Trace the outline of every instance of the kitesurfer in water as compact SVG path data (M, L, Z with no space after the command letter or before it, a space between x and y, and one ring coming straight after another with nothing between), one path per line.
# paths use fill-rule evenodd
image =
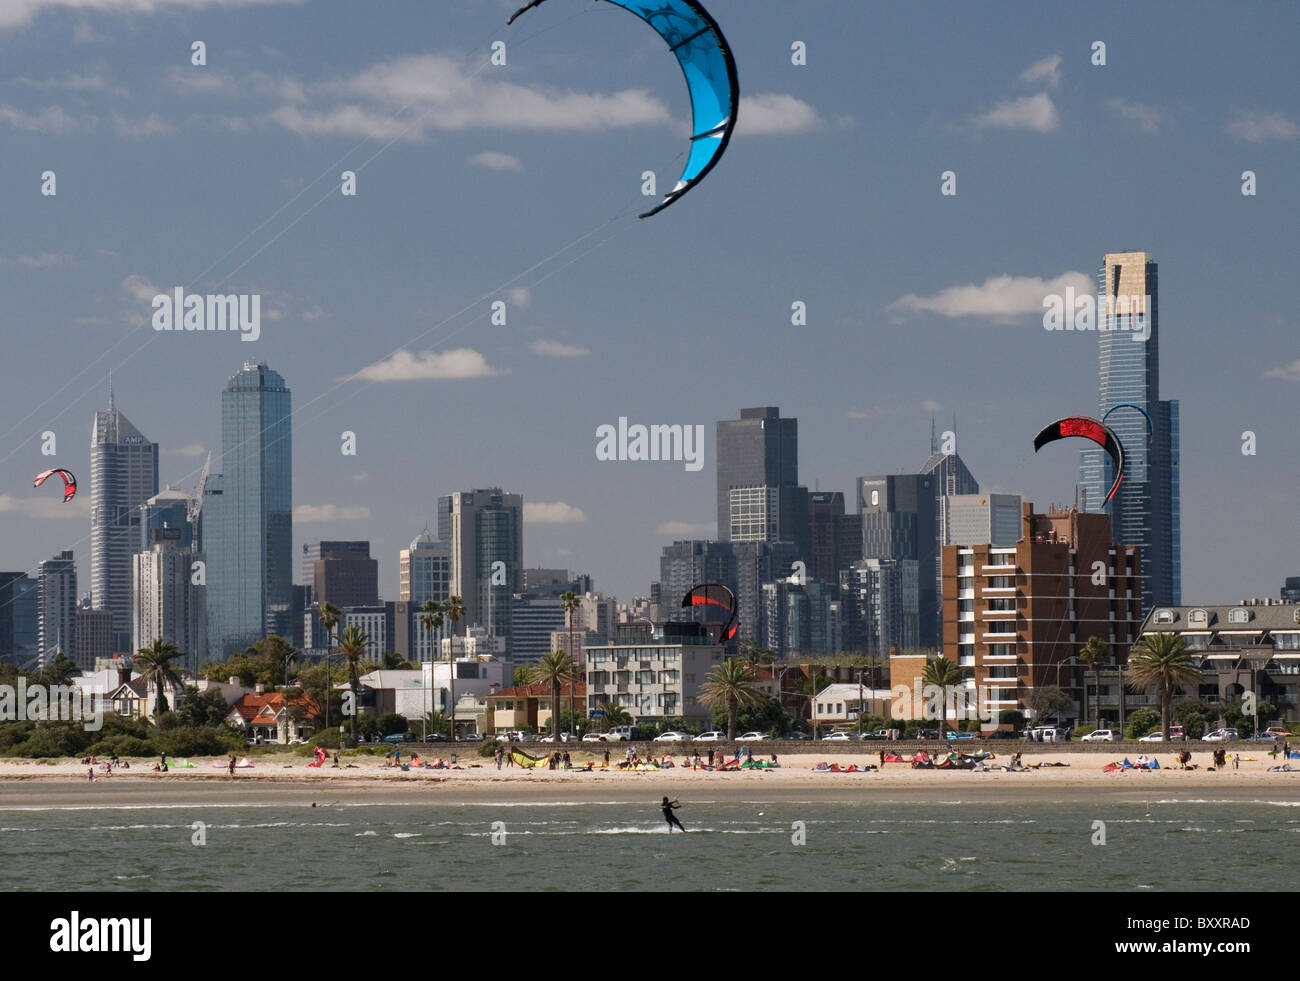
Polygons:
M670 834L675 826L685 832L686 830L675 815L673 814L673 810L681 807L677 800L670 801L668 797L664 795L661 805L665 819L668 822Z

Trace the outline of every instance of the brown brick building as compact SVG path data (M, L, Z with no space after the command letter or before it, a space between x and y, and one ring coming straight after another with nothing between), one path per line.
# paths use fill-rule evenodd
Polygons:
M1098 635L1109 643L1113 662L1125 663L1142 621L1140 548L1111 544L1110 516L1077 512L1074 508L1035 515L1028 502L1022 508L1023 536L1016 546L945 546L942 553L942 592L943 650L946 657L973 672L971 682L981 716L1010 709L1028 713L1035 688L1058 686L1075 701L1071 716L1079 718L1084 672L1077 655L1091 636Z

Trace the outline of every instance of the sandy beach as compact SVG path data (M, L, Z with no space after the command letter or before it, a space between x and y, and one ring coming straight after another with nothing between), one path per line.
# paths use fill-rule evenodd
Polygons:
M632 800L663 794L709 800L926 801L1089 801L1100 795L1117 799L1264 799L1300 802L1300 772L1267 772L1274 763L1266 753L1243 753L1240 769L1207 770L1208 753L1197 754L1201 768L1182 772L1167 755L1168 767L1157 771L1102 772L1111 757L1100 753L1057 753L1025 750L1023 764L1067 763L1064 767L1044 766L1024 772L912 769L909 764L887 763L882 771L842 773L813 771L818 762L879 764L872 754L821 756L815 753L782 756L780 769L719 772L681 768L635 772L599 769L589 772L502 767L476 756L462 759L462 769L396 769L373 757L344 757L350 768L308 768L304 757L289 753L254 755L252 768L230 773L210 766L212 758L194 759L197 768L152 772L153 759L132 761L129 770L116 767L110 777L98 765L94 782L87 780L87 765L75 761L0 760L0 806L125 804L134 801L190 803L320 802L381 803L453 799L518 802Z

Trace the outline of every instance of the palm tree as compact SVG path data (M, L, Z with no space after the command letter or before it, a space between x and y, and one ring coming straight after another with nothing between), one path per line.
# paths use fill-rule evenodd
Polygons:
M551 733L557 744L559 740L559 731L558 726L560 715L559 705L561 685L565 680L571 680L575 663L566 651L553 651L541 656L533 667L531 677L533 683L549 684L551 688Z
M164 688L164 683L174 689L182 687L182 681L172 663L184 657L174 644L159 638L154 640L150 646L139 650L135 660L135 666L142 676L147 692L150 684L154 685L157 693L155 716L169 710Z
M1136 693L1154 684L1161 702L1162 738L1168 739L1173 697L1178 687L1199 682L1202 673L1195 663L1196 656L1187 650L1182 639L1171 633L1157 633L1143 636L1130 655L1129 664L1131 679L1130 686Z
M335 627L341 618L342 612L338 606L329 602L320 605L318 618L327 635L325 708L325 728L329 729L329 704L332 691L332 679L330 675L330 651Z
M740 705L749 705L759 700L761 693L755 685L756 677L750 665L745 661L729 658L722 664L714 668L699 689L699 701L709 707L720 704L726 706L728 721L728 741L734 741L737 710Z
M360 688L358 666L366 651L370 638L359 626L352 624L345 628L339 645L341 653L347 658L349 684L353 697L353 711L350 717L350 729L352 741L356 742L356 720L359 706Z
M1101 665L1107 663L1110 657L1110 649L1108 644L1103 638L1094 635L1090 637L1079 653L1079 658L1094 674L1094 686L1097 693L1095 697L1096 721L1097 727L1100 727L1100 694L1099 671ZM1084 717L1087 718L1086 705ZM1086 685L1085 687L1085 702L1086 700Z
M611 701L607 701L603 708L607 727L611 727L631 724L632 719L629 713L622 707Z
M449 621L454 635L455 626L458 621L464 618L466 610L462 597L454 595L442 604L442 610L444 618ZM450 742L456 742L455 716L455 658L453 641L449 654L450 663L449 680L449 717L451 721L450 732Z
M922 680L928 685L936 685L943 690L943 698L940 710L941 714L941 737L946 733L946 714L949 697L952 690L962 685L966 677L967 671L942 656L928 663L923 671Z
M440 630L446 620L442 602L427 600L422 604L419 620L424 627L430 644L430 680L432 680L432 664L434 660L433 647L435 631ZM427 738L427 706L426 709L426 728L424 733Z
M574 650L573 635L573 615L582 603L580 599L574 591L566 591L560 597L566 616L569 639L568 652L574 660L576 666L579 659L578 653ZM570 685L570 735L572 736L574 721L574 700L576 685Z

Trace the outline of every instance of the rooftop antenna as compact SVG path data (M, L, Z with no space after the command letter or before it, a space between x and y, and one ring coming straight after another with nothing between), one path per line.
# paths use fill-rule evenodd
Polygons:
M109 413L114 412L114 398L111 375L111 367L108 372L108 387L109 391L108 408Z

